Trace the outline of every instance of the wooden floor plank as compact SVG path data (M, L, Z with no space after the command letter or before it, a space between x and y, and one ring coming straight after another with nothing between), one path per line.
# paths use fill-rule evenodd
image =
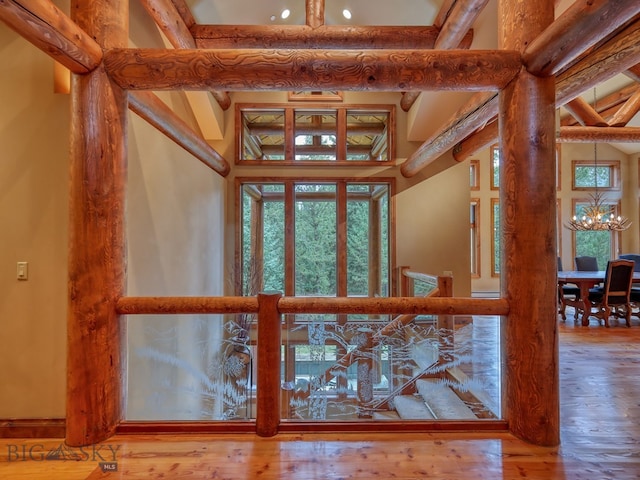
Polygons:
M49 461L39 457L60 447L60 439L0 439L0 479L54 480L139 478L144 479L293 479L298 480L339 479L503 479L640 479L640 329L636 324L631 328L614 324L608 329L593 324L587 327L576 326L568 321L560 326L561 444L558 448L535 447L504 433L401 433L282 434L272 438L263 438L252 435L202 435L116 436L93 451L89 447L81 458ZM102 472L101 463L115 459L117 472Z

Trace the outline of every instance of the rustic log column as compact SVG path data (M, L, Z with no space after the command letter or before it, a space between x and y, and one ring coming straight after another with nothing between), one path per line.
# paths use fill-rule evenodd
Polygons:
M280 421L280 413L281 389L280 385L281 371L281 343L282 333L281 316L278 310L278 302L282 296L278 291L258 294L259 311L258 316L258 357L256 433L263 437L269 437L277 434Z
M523 70L500 94L500 132L501 160L500 187L501 249L501 295L509 302L509 316L502 319L503 379L503 414L515 436L537 445L553 446L559 444L559 388L556 289L556 189L554 123L554 77L536 77ZM554 0L531 2L499 0L499 16L501 48L520 51L554 19Z
M122 344L124 329L121 316L116 313L116 303L125 291L126 252L124 219L125 207L127 105L125 92L109 80L103 68L100 66L89 74L73 76L72 99L70 177L69 207L70 211L68 265L69 271L67 385L67 413L66 442L73 446L87 445L102 441L111 436L122 417L124 362ZM71 9L75 21L104 48L126 46L128 33L128 0L72 0Z

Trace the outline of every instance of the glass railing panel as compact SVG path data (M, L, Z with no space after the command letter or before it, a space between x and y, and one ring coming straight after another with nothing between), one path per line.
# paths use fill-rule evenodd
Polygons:
M255 418L255 347L249 337L251 315L139 315L127 317L127 343L126 420L153 420L214 421L247 420Z
M332 421L365 419L370 420L475 420L500 418L498 317L406 316L373 316L298 315L287 317L283 341L282 383L283 389L284 418L290 420Z

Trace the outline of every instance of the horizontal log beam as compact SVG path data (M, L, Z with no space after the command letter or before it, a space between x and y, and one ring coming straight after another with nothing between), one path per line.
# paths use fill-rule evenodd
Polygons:
M459 314L478 315L507 315L510 309L506 299L484 299L460 297L367 297L363 298L351 297L330 298L326 297L281 297L277 304L279 313L284 314L308 313L355 314L446 314L455 315ZM144 314L258 313L258 301L256 297L121 297L116 304L117 313L125 315Z
M195 90L218 89L248 91L332 90L393 91L425 90L496 91L505 86L521 68L519 53L509 51L485 51L371 50L367 51L307 50L175 50L139 49L112 49L105 54L105 66L112 79L123 88L131 90L168 90L172 89Z
M527 47L523 54L523 61L528 71L536 76L546 76L555 74L585 51L594 46L600 41L630 20L640 12L640 2L636 0L577 0L566 10Z
M349 314L425 314L448 315L466 314L471 315L507 315L509 310L508 302L504 299L489 299L450 297L375 297L359 298L351 297L347 298L307 297L303 298L295 297L282 297L278 303L278 308L281 314L314 313Z
M26 0L0 0L0 20L41 50L66 67L73 73L84 74L91 72L101 63L103 54L100 45L49 0L32 1Z
M121 297L116 304L117 313L125 315L156 314L217 314L258 313L258 301L256 297L197 297Z
M226 160L180 118L159 98L151 92L129 92L129 108L160 131L212 169L224 177L229 174L230 168Z
M362 26L324 25L317 27L294 25L195 25L190 29L198 48L207 49L257 49L261 48L272 49L351 49L355 50L372 49L433 49L440 30L431 26ZM472 32L467 32L457 48L466 49L470 47L473 37Z
M576 126L568 127L560 127L560 135L557 139L558 142L565 143L588 143L629 142L640 142L640 127L586 127Z
M154 20L174 48L179 48L192 49L196 48L196 44L188 26L183 19L183 17L172 0L140 0L140 2ZM231 100L228 92L218 91L212 91L212 95L223 110L228 109L231 104Z

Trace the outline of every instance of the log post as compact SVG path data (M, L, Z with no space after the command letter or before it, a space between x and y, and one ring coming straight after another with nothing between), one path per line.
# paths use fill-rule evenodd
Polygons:
M105 440L114 433L123 413L123 384L125 365L122 346L124 330L121 316L116 311L116 302L125 292L126 251L125 236L125 209L127 110L126 92L110 81L103 68L99 66L87 75L73 75L72 94L70 180L69 208L70 212L68 265L69 273L68 299L66 441L71 446L89 445ZM90 2L74 0L70 8L76 23L104 48L128 45L128 0L94 0Z
M536 445L551 446L559 444L559 382L558 359L556 252L556 190L554 126L555 104L554 77L536 77L524 70L499 94L501 165L500 182L501 254L501 295L509 302L509 316L502 319L502 342L503 414L513 435ZM554 0L531 2L498 0L501 48L521 51L554 19Z
M370 405L373 400L374 368L373 330L367 327L362 327L358 330L357 339L357 383L358 415L359 418L372 418L371 410L366 406Z
M281 371L281 316L278 310L278 302L283 295L278 292L259 293L258 298L259 309L258 318L258 362L257 385L257 404L256 433L263 437L270 437L277 434L280 421L280 411L281 389L280 385Z

